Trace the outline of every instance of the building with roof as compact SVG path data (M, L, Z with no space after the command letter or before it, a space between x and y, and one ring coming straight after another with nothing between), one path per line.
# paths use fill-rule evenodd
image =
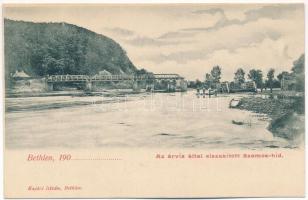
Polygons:
M15 73L13 73L12 72L11 77L16 80L21 80L30 79L31 77L27 74L23 71L25 70L16 70Z
M103 71L99 71L98 75L113 75L111 73L106 70L101 70Z

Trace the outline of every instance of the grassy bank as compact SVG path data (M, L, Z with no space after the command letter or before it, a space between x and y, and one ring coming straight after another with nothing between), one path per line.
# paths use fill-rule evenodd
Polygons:
M240 109L252 111L258 113L267 114L271 119L268 129L272 132L274 136L281 137L287 139L292 142L296 143L300 143L303 139L305 127L304 114L305 110L304 105L304 94L296 93L278 93L273 95L267 94L260 94L242 98L237 108Z

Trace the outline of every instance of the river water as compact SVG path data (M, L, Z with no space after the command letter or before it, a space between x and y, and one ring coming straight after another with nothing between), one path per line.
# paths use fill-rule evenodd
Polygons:
M14 149L29 148L92 148L115 147L126 147L133 148L137 147L158 148L209 148L218 149L233 148L254 149L288 147L288 142L282 138L274 137L266 128L270 122L266 116L246 111L228 108L230 100L235 97L239 98L239 95L219 95L215 97L196 97L194 90L183 93L148 93L121 95L75 96L54 96L42 97L6 98L5 133L6 147Z

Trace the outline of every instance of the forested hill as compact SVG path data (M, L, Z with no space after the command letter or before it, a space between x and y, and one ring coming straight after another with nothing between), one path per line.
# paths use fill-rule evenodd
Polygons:
M109 38L75 25L64 23L38 23L19 21L4 19L5 62L6 78L8 78L9 74L18 70L23 70L31 76L41 76L57 74L81 74L92 75L97 73L103 69L115 74L123 73L131 73L137 70L127 56L125 52L118 43Z

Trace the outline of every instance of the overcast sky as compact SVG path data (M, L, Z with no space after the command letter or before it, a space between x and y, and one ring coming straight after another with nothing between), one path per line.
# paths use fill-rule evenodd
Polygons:
M40 22L65 22L77 25L107 36L115 40L124 48L132 62L139 68L143 68L156 73L177 73L189 79L204 79L205 73L210 71L214 65L222 66L222 80L232 80L236 69L241 67L247 72L252 68L263 69L265 75L268 68L274 68L277 74L283 70L290 70L293 61L299 57L304 51L304 7L300 4L286 4L282 5L272 4L247 4L243 5L233 4L204 4L194 5L190 4L182 5L84 5L74 6L70 5L46 6L7 6L4 10L4 17L17 20Z

